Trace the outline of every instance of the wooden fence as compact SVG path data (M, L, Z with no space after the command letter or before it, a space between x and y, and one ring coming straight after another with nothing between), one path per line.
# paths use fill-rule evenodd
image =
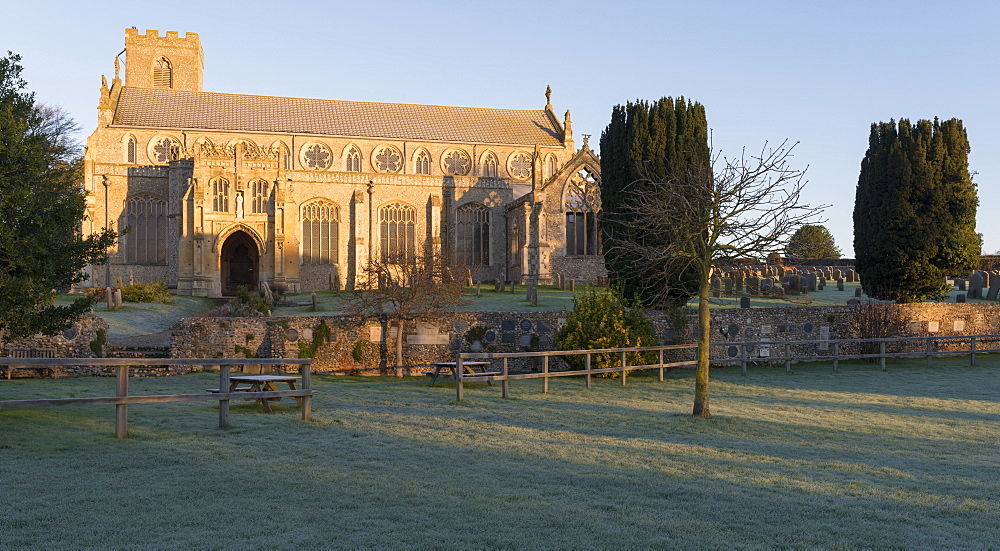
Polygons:
M506 353L457 353L456 380L456 394L459 401L464 400L464 382L475 382L501 381L502 397L509 398L509 381L523 379L542 379L543 392L548 392L548 379L552 377L575 376L584 375L586 382L586 388L592 388L592 375L614 372L620 373L622 385L626 385L628 372L647 369L659 369L659 380L663 380L665 367L694 367L695 361L665 362L664 351L675 350L696 349L697 345L668 345L666 346L619 348L564 351L549 351ZM468 360L492 360L499 358L502 362L499 375L484 375L464 374L463 361ZM541 373L509 374L508 358L540 357L542 361ZM556 356L570 356L581 355L585 357L583 370L549 371L549 358ZM658 362L653 364L627 365L626 357L629 352L654 352L658 354ZM596 354L613 354L620 355L620 364L615 367L592 369L592 357Z
M854 359L877 360L882 370L886 370L886 358L925 358L929 367L935 357L966 355L970 356L970 365L975 366L977 354L1000 353L1000 334L979 335L857 339L841 339L786 341L712 342L712 349L726 348L729 356L710 360L711 364L740 364L742 374L747 375L747 365L751 363L784 363L786 372L790 372L792 362L832 361L834 371L839 370L839 361ZM501 381L502 398L509 398L509 381L521 379L543 379L542 392L548 392L548 379L553 377L585 375L587 388L591 388L591 376L599 373L620 372L622 385L626 385L628 371L647 369L659 369L659 379L663 381L663 369L669 367L695 367L695 360L664 362L664 350L694 350L698 346L692 344L653 347L509 353L457 353L456 394L460 402L464 397L464 383ZM542 368L540 373L508 374L508 359L526 357L542 357ZM585 370L549 371L549 357L585 355ZM480 375L463 373L463 361L502 360L499 374ZM658 352L659 363L629 366L625 364L627 352ZM590 369L592 354L620 354L620 365L608 368ZM890 345L902 349L909 346L910 350L889 351ZM783 351L783 355L772 355L771 350L777 348ZM865 346L876 347L878 351L866 351ZM731 353L735 346L736 354Z
M191 359L169 358L17 358L18 365L31 366L117 366L117 382L116 395L112 397L38 399L0 401L0 409L93 405L116 405L116 438L125 438L128 428L128 404L203 401L219 401L219 426L224 427L229 426L229 401L237 399L265 399L285 397L301 398L302 419L307 422L311 416L311 398L314 393L311 387L311 360L274 358L260 359L232 358L200 358ZM128 392L129 365L170 365L219 366L219 393L130 396ZM294 390L247 392L226 392L230 387L230 368L234 365L267 365L271 366L300 365L301 388Z

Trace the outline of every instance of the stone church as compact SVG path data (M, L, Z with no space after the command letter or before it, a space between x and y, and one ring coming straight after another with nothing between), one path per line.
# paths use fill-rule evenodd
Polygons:
M218 296L233 294L239 285L281 284L293 292L350 287L363 276L369 258L402 259L431 254L468 266L476 279L548 283L559 277L590 281L605 275L600 238L599 160L584 138L581 149L575 148L569 111L561 118L554 113L548 89L544 109L528 110L399 104L203 92L203 54L198 34L125 30L124 81L118 56L111 85L102 77L97 128L87 141L84 181L89 200L84 232L105 226L128 230L110 257L110 268L90 267L91 283L100 288L130 275L137 281L163 280L179 294Z

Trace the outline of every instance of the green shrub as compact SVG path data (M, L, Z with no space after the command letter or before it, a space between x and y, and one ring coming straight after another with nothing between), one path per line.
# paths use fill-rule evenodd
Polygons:
M624 298L622 288L616 285L609 288L589 288L574 298L574 309L556 335L556 345L559 350L599 349L648 346L655 346L659 344L652 324L646 316L638 299L631 304ZM591 367L595 369L621 366L620 353L592 354ZM631 352L626 354L626 365L637 365L656 362L657 354L652 352L645 353ZM585 357L580 355L563 357L574 369L584 369ZM607 376L619 376L617 372Z
M107 335L105 330L101 328L96 330L95 339L89 343L90 350L93 352L94 356L98 358L103 357L104 353L104 349L106 342L106 337Z
M149 303L153 302L168 303L172 303L172 297L167 288L167 284L162 281L152 281L146 284L134 282L122 288L122 300L129 302Z

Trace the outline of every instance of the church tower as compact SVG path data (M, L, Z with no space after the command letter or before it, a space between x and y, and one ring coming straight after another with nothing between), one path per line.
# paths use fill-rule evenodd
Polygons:
M137 29L132 28L125 31L126 64L125 77L125 87L154 88L193 91L202 91L204 60L199 35L189 32L183 37L179 37L177 32L168 31L165 36L159 36L158 30L147 30L145 35L139 33Z

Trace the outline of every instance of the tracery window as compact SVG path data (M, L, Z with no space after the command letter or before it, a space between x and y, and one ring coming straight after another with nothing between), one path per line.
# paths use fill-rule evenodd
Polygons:
M265 180L257 179L250 182L249 186L252 203L251 206L251 214L261 214L266 213L266 209L268 198L268 184Z
M302 154L302 164L307 168L317 170L323 170L330 167L332 156L328 148L322 144L317 143L307 146Z
M132 164L136 163L136 141L134 137L130 137L127 143L126 162Z
M490 264L489 252L490 232L490 210L481 205L469 203L458 208L457 215L457 244L459 261L468 266L486 266Z
M379 211L381 257L384 262L397 264L414 261L415 256L415 234L416 210L411 206L397 202L383 206Z
M330 201L318 200L306 204L302 210L302 264L321 264L330 265L338 263L339 218L339 207Z
M498 176L498 160L494 155L490 154L483 160L483 171L482 175L485 177L494 177L494 178Z
M374 155L373 164L376 170L380 172L387 172L391 173L398 172L402 165L402 156L398 149L391 146L387 146L378 150Z
M154 62L153 71L153 88L172 88L172 70L170 62L164 57L161 57Z
M415 166L415 172L418 174L423 174L430 175L430 158L429 154L425 151L421 151L416 157Z
M531 156L526 153L521 152L511 156L508 167L511 175L514 179L523 180L530 178L532 171L532 161Z
M347 153L345 157L345 170L349 172L361 172L361 156L359 151L353 146Z
M210 181L213 203L213 211L218 212L229 212L230 183L227 179L217 178Z
M123 214L124 224L130 230L124 235L126 261L130 263L157 264L162 264L166 262L167 214L166 201L146 194L129 198L126 202L125 210Z
M565 201L566 215L566 255L598 255L602 253L599 218L601 206L598 183L589 169L583 168L568 181Z
M459 150L448 152L443 159L443 164L444 172L449 175L461 176L467 174L471 163L468 155L464 152Z
M154 163L159 164L166 164L171 161L177 160L180 155L180 146L177 141L169 137L156 139L151 145L150 150L150 156Z

